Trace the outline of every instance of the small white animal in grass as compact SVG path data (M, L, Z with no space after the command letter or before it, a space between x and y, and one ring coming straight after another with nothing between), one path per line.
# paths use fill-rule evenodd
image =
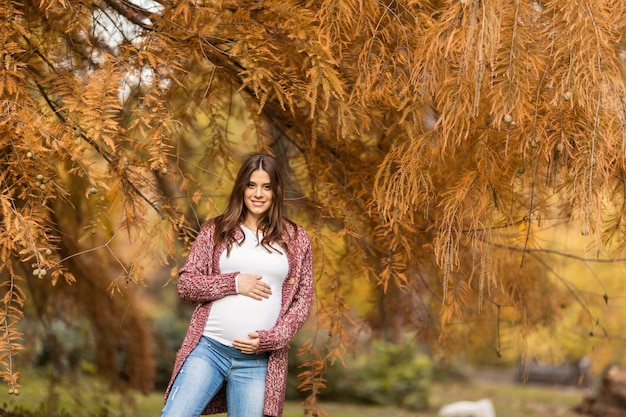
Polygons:
M438 416L443 417L495 417L495 411L492 402L488 399L483 399L476 401L461 401L444 405L439 411Z

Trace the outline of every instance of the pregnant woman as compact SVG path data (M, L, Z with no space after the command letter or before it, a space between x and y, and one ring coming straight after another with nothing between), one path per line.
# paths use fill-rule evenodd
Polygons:
M172 376L166 392L162 417L196 417L202 414L228 413L228 417L245 417L282 416L287 374L288 343L310 314L314 292L311 242L304 229L283 216L284 181L277 159L267 154L254 154L243 163L236 178L227 207L222 214L208 221L201 229L186 261L179 272L178 293L183 300L197 304L185 337L177 355Z

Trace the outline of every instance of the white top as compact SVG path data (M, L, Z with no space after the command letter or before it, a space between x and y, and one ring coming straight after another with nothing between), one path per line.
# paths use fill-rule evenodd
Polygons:
M214 301L211 307L210 313L206 323L203 335L211 338L225 345L231 346L234 339L248 339L248 332L263 330L268 330L275 325L282 303L282 285L288 273L289 268L287 256L282 248L278 247L279 251L269 251L259 243L262 238L261 233L257 234L244 226L242 226L245 238L241 246L233 244L229 256L225 250L220 257L220 269L222 273L238 272L261 275L263 281L270 285L272 293L268 299L257 300L242 294L230 295Z

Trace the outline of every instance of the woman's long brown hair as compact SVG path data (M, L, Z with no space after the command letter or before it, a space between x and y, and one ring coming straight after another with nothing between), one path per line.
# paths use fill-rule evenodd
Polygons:
M226 242L228 253L234 241L234 232L244 221L247 211L244 201L244 192L250 180L251 174L258 169L267 172L270 178L270 184L273 194L273 200L270 208L260 220L259 229L263 234L262 244L266 249L271 250L271 244L277 244L287 251L287 246L283 236L285 232L283 220L290 221L283 216L283 203L285 182L279 163L273 156L266 154L254 154L246 159L241 166L234 183L227 206L223 213L214 219L215 227L215 247L219 246L222 242Z

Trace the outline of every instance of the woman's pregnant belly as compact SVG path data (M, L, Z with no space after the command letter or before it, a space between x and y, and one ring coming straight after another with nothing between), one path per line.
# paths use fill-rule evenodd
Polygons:
M268 330L274 326L278 317L281 306L281 300L275 289L269 299L257 300L241 294L227 296L213 302L205 328L204 335L212 338L226 345L232 345L232 341L236 339L248 339L248 333L259 330Z

